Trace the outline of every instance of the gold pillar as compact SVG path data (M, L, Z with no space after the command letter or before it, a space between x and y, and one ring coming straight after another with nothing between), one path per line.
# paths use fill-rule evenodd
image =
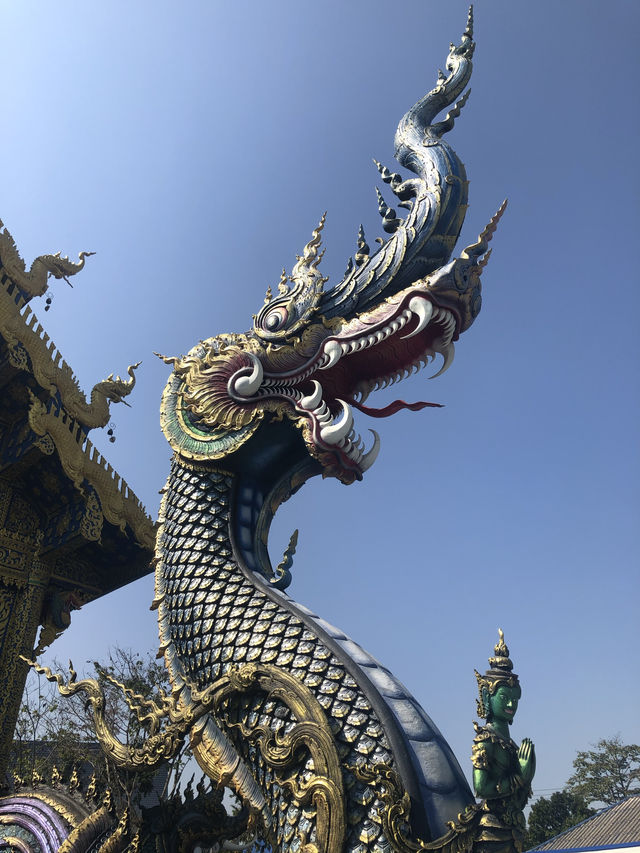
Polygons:
M49 567L38 558L40 540L42 535L32 514L24 511L24 505L19 498L12 504L23 511L18 515L8 511L7 490L5 486L0 495L0 510L6 509L0 527L0 788L4 783L8 759L25 684L28 668L19 658L20 654L31 656L34 647L50 573Z

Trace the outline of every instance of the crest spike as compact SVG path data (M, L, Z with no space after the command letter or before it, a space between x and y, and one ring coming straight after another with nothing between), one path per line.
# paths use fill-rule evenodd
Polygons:
M325 253L325 248L323 248L318 254L316 260L311 263L311 267L315 269L316 268L318 267Z
M378 187L375 188L376 192L378 201L378 209L381 216L384 217L389 209L389 208L385 201Z
M361 224L359 228L357 240L357 251L355 255L355 262L358 267L363 265L369 258L370 248L366 241L363 225Z
M488 245L507 206L508 202L506 198L479 236L477 242L465 248L461 255L462 258L469 259L473 258L480 259L487 251ZM488 260L488 256L485 256L483 263L478 262L481 267L485 266Z
M439 138L446 132L450 131L453 128L456 118L458 118L471 93L471 89L468 89L458 101L454 105L452 109L448 112L443 121L435 123L431 126L430 135Z
M318 225L313 231L311 240L307 243L293 273L294 275L299 271L298 267L316 268L321 258L316 259L318 255L318 249L321 244L321 234L326 220L327 212L325 211L322 216Z
M402 176L398 173L392 173L389 169L374 158L373 160L382 178L383 182L389 184L395 194L397 189L403 181Z
M288 278L285 267L283 267L278 285L278 292L283 295L289 292L289 288L287 284Z
M471 4L469 8L466 27L463 36L466 36L471 39L473 38L474 19L474 15L473 4Z
M394 233L397 229L401 222L401 220L397 218L395 210L389 207L386 203L378 187L376 187L376 191L378 200L378 209L383 221L383 229L388 233Z

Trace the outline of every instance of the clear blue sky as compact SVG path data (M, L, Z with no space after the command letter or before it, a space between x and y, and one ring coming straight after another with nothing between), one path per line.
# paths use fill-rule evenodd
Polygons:
M459 343L453 368L432 383L422 373L403 386L403 398L438 400L445 409L403 412L379 424L383 451L361 485L313 480L279 512L270 545L277 560L294 526L301 529L291 594L352 636L406 682L448 738L467 770L476 707L473 668L483 669L501 626L525 690L512 735L534 739L538 751L537 795L563 786L576 751L618 731L626 742L640 742L638 656L639 354L637 37L640 7L634 0L545 0L534 3L495 0L476 4L476 53L471 98L449 139L468 168L471 202L459 249L473 240L506 195L511 203L494 241L480 317ZM362 221L371 241L380 233L372 156L393 167L393 135L399 118L431 85L467 18L464 2L354 0L247 2L5 2L0 3L2 26L2 185L0 214L28 263L40 252L96 250L72 289L55 281L51 311L32 305L85 388L143 358L132 409L113 408L117 443L94 431L93 440L155 515L170 456L158 422L159 400L168 371L151 353L182 354L202 337L246 329L284 264L289 270L323 211L327 210L325 273L338 282ZM149 650L157 644L151 576L74 615L71 630L53 646L50 655L82 661L104 657L110 642Z

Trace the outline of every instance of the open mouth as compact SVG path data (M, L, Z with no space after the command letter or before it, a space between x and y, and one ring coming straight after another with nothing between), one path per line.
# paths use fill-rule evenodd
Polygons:
M424 292L414 287L396 295L368 313L352 320L322 342L312 357L302 366L288 372L270 373L255 359L253 372L246 368L230 380L229 393L242 399L268 397L284 398L292 402L297 412L305 417L303 428L307 442L321 452L337 454L341 467L353 472L359 478L374 462L379 450L379 438L373 429L373 446L366 452L363 439L354 427L353 408L373 417L386 417L402 409L416 410L440 404L424 402L406 403L400 399L380 409L364 405L369 395L420 371L440 353L445 361L436 375L446 370L453 360L456 318L450 310L437 306Z

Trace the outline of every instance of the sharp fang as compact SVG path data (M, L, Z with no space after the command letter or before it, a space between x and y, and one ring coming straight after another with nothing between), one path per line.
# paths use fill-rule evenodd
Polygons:
M454 344L451 342L445 351L441 353L444 359L444 363L438 372L429 378L432 379L436 378L445 372L450 366L454 360L455 350Z
M364 455L360 461L359 466L363 472L369 469L375 461L378 455L380 448L380 438L376 431L370 430L374 438L374 442L372 448Z
M309 395L301 398L298 403L299 407L308 411L312 411L318 408L322 400L322 387L317 380L312 380L314 391Z
M321 428L320 433L321 439L327 444L332 445L336 445L349 434L353 425L353 417L350 406L344 400L336 399L342 408L342 414L338 421L329 426Z
M320 369L327 369L336 364L342 355L342 346L335 340L329 340L324 347L324 354L328 360L320 366Z
M433 304L426 298L419 296L413 296L409 303L409 310L418 317L418 324L414 330L407 334L402 336L404 338L410 338L414 336L424 329L429 322L433 314Z
M253 364L252 370L249 376L243 375L238 376L239 371L230 378L228 382L228 390L230 394L246 398L252 397L257 392L261 385L263 380L263 369L260 361L253 353L247 353ZM249 368L242 368L241 371L245 371Z

